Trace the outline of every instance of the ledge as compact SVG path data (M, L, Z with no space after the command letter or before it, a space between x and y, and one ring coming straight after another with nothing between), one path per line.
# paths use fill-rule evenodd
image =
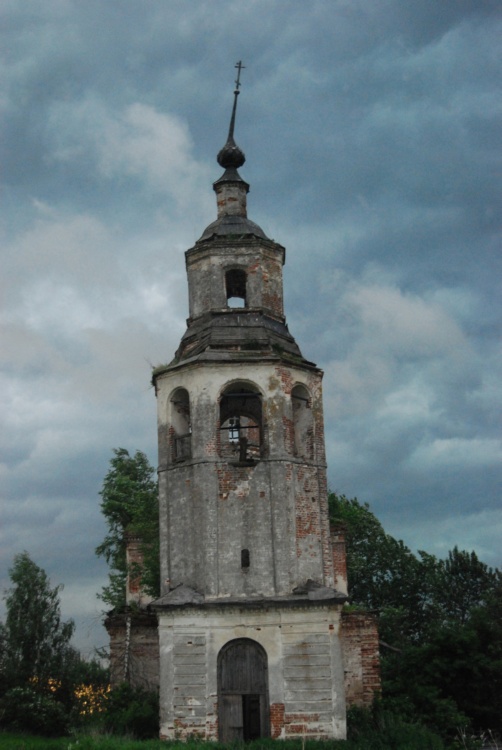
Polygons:
M254 610L283 609L298 609L327 608L343 605L349 597L333 590L333 596L329 598L313 599L308 596L268 597L253 599L244 599L232 597L226 598L206 600L199 602L167 603L167 597L163 597L151 603L151 608L158 613L176 611L215 611L219 609L234 609L250 611Z

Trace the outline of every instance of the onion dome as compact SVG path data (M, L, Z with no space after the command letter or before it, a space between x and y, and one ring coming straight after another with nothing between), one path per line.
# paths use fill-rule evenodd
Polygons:
M245 163L245 156L242 150L237 145L234 140L233 135L229 135L227 142L219 152L217 156L217 163L225 169L237 169Z

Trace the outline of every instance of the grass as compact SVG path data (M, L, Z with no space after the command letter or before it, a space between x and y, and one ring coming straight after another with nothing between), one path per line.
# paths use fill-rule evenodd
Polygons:
M403 750L434 750L438 745L407 742L395 744L391 740L388 745L385 738L380 735L376 744L369 738L349 741L283 740L259 740L249 743L235 743L227 746L216 742L191 741L183 742L175 741L145 740L141 741L122 737L98 735L80 735L72 737L52 739L27 735L0 732L0 750L273 750L333 750L368 750L385 748Z
M225 745L215 742L208 742L197 740L184 742L178 741L145 740L141 741L117 736L95 735L77 735L73 737L59 738L46 738L29 735L0 732L0 750L273 750L330 750L363 750L363 746L351 742L335 741L317 741L287 740L283 741L263 740L247 743L235 743L231 745Z
M64 738L47 738L28 735L8 733L0 733L0 750L167 750L168 745L173 748L175 743L167 743L159 740L153 740L139 741L121 737L84 735ZM176 743L180 747L188 749L187 745Z

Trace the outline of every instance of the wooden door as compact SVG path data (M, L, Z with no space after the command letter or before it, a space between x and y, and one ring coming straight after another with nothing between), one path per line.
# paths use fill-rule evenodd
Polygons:
M220 709L220 737L221 735L221 726L224 726L224 742L231 742L237 740L242 740L244 736L243 707L241 695L232 695L222 694L219 701Z
M225 644L218 657L218 695L219 717L219 737L221 742L230 742L234 740L242 740L247 741L261 737L269 736L268 685L267 658L265 651L258 643L249 639L238 639Z

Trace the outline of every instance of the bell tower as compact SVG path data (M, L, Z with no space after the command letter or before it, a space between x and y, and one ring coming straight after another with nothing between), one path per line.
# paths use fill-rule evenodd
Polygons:
M346 582L337 567L329 528L321 380L323 372L304 357L285 323L282 270L286 250L246 216L249 186L238 174L246 158L233 139L241 69L239 64L228 139L216 158L224 173L214 184L218 215L186 253L189 299L188 327L172 362L154 371L158 419L162 597L153 603L159 621L161 736L171 738L193 735L226 741L264 736L341 738L345 737L345 696L340 634L341 608L347 597Z

